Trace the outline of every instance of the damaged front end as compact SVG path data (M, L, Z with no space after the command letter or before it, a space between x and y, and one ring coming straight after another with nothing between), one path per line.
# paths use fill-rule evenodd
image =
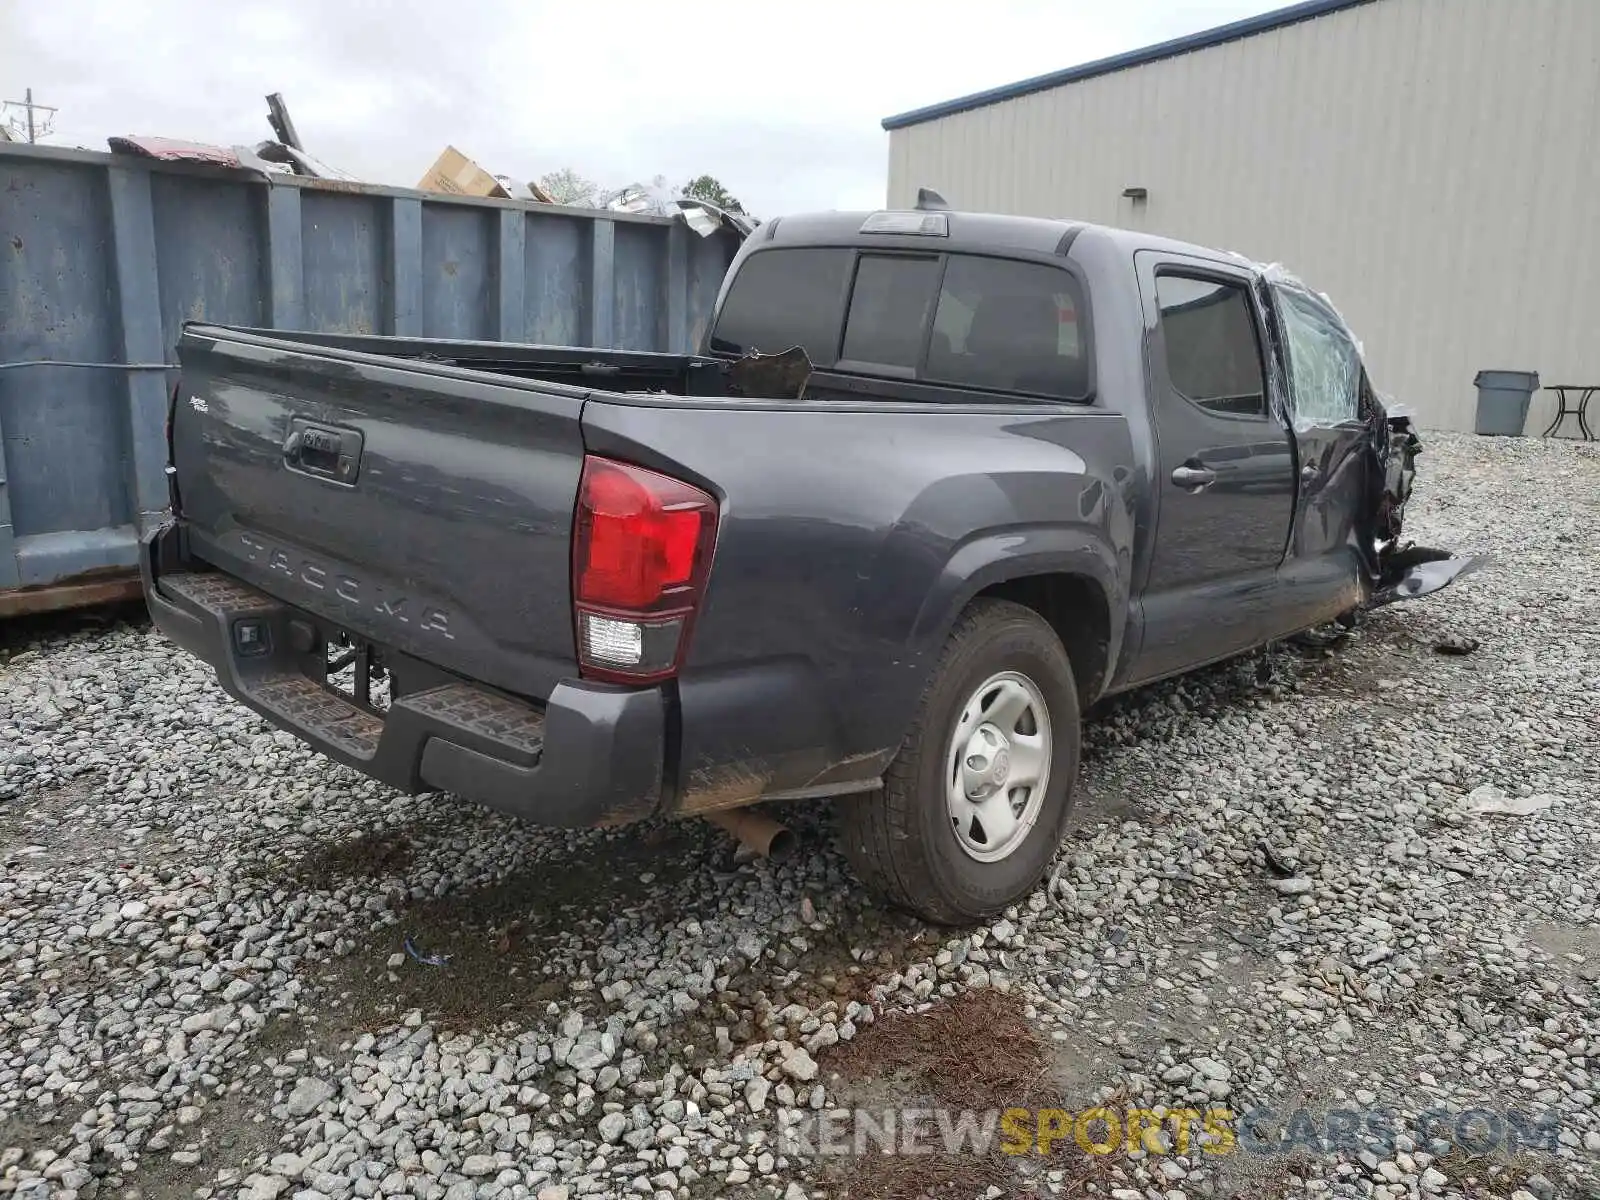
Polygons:
M1330 431L1347 429L1352 407L1365 432L1360 444L1343 446L1366 457L1364 482L1338 499L1358 511L1343 510L1350 523L1345 527L1360 565L1366 609L1429 595L1484 564L1484 557L1457 557L1447 550L1420 546L1403 539L1404 513L1412 491L1422 444L1410 416L1400 408L1386 406L1372 387L1362 362L1362 347L1325 293L1314 293L1279 264L1260 265L1264 303L1274 316L1274 331L1283 351L1271 358L1275 393L1283 397L1281 416L1313 453L1339 438Z
M1366 417L1371 436L1369 446L1374 459L1371 476L1374 486L1363 539L1369 588L1368 609L1429 595L1483 566L1485 556L1456 556L1447 550L1421 546L1402 540L1404 511L1411 495L1422 443L1409 416L1400 410L1388 410L1373 397Z

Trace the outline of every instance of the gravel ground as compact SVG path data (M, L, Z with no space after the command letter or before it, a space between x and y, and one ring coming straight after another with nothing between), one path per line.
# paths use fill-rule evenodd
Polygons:
M723 836L701 825L649 825L606 834L539 831L440 797L401 797L320 759L227 700L204 670L141 622L64 618L0 628L0 1192L24 1196L472 1197L913 1195L903 1176L798 1153L774 1139L779 1110L917 1103L944 1077L997 1061L1000 1026L951 1024L966 998L1011 1005L1062 1103L1236 1109L1263 1140L1295 1110L1386 1109L1411 1134L1300 1154L1174 1152L1012 1159L987 1192L952 1159L945 1174L981 1196L1035 1191L1173 1200L1198 1196L1597 1196L1600 812L1600 453L1571 443L1431 437L1409 532L1424 542L1497 554L1491 567L1435 598L1378 611L1337 647L1283 649L1125 697L1090 722L1079 812L1051 883L991 927L955 934L877 910L827 844L827 813L797 812L804 850L785 864L735 861ZM1484 1154L1416 1116L1441 1107L1552 1115L1548 1143ZM863 1067L871 1037L915 1037L924 1021L927 1045L895 1052L934 1073ZM1434 651L1450 635L1482 643L1464 657Z

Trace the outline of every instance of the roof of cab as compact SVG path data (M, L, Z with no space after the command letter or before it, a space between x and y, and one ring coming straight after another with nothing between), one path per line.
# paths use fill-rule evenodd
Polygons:
M904 210L943 213L948 219L949 235L862 233L862 225L874 213L866 211L812 213L786 216L767 222L750 240L780 246L828 245L835 246L873 246L933 251L959 247L963 250L1044 255L1065 255L1077 238L1086 236L1105 241L1128 254L1145 248L1252 267L1256 265L1240 255L1132 230L1065 219L940 210Z
M773 245L888 245L936 250L952 244L1045 254L1057 253L1080 227L1078 223L1060 220L937 210L949 220L949 237L911 234L862 233L863 223L875 213L867 211L813 213L785 216L767 223L754 237L761 241L763 229Z

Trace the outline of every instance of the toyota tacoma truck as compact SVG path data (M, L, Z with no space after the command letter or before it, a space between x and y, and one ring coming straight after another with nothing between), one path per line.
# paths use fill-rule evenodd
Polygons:
M187 326L169 426L171 514L145 543L144 588L157 626L210 665L229 694L330 757L404 791L444 791L552 826L609 826L647 818L717 815L762 801L835 798L844 847L862 878L892 901L942 923L981 919L1034 887L1060 846L1078 769L1080 715L1098 700L1441 585L1470 563L1400 542L1419 439L1373 392L1356 342L1328 301L1283 272L1222 252L1093 224L924 209L782 217L756 229L729 268L700 354L673 354Z

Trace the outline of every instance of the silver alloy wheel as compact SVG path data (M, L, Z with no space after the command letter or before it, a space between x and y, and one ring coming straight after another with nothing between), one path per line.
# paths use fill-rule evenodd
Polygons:
M966 854L979 862L994 862L1006 858L1025 840L1038 818L1049 781L1052 746L1049 712L1040 689L1031 679L1012 670L993 674L974 691L963 708L947 747L945 775L948 811L958 843Z

